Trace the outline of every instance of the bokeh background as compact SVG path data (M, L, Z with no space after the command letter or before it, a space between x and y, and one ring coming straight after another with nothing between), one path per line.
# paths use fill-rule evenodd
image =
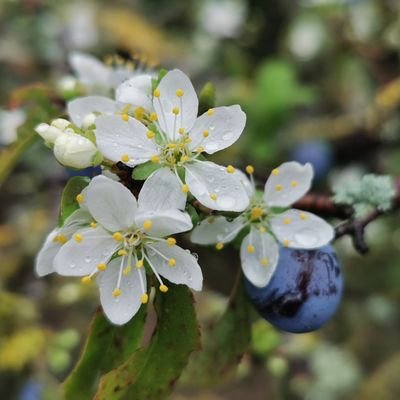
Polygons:
M314 190L324 192L346 180L357 179L365 173L400 174L400 76L400 3L396 0L181 0L112 1L0 0L0 147L10 143L10 126L2 112L22 106L31 123L48 117L38 96L32 101L26 93L43 85L62 90L63 78L71 73L67 62L69 51L78 50L103 58L111 54L134 54L152 65L180 68L190 75L199 90L208 80L216 84L218 105L240 103L249 117L245 133L236 145L214 157L215 161L243 166L251 162L256 168L256 176L262 182L277 164L290 159L313 162L317 172ZM368 227L367 236L372 251L366 256L357 255L347 237L334 244L341 257L346 280L344 297L338 313L328 325L317 332L300 335L281 333L254 314L251 348L233 374L211 387L200 379L183 379L177 386L171 398L175 400L194 399L220 400L231 399L300 399L321 400L354 399L400 399L400 231L397 215L392 215L376 221ZM76 362L92 315L98 303L96 289L82 286L79 280L56 276L39 279L33 273L34 258L46 234L56 222L60 193L71 172L61 167L40 140L31 140L16 167L0 189L0 399L59 399L58 386ZM197 299L197 309L204 326L210 326L224 309L239 263L237 250L224 250L223 256L208 250L193 249L198 252L206 278L206 289ZM56 116L59 105L54 101L52 112ZM19 136L27 132L27 127L18 129Z

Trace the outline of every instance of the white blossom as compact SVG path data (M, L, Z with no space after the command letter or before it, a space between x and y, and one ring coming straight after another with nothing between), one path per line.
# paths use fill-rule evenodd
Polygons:
M309 190L313 176L313 170L311 164L302 165L296 162L287 162L273 170L265 185L263 194L256 192L253 177L252 179L253 168L248 165L247 170L251 177L251 182L239 169L234 172L239 177L247 191L250 201L250 205L242 214L231 221L222 216L210 217L202 221L192 232L191 239L194 243L206 245L215 243L217 249L222 249L225 243L231 242L244 228L248 228L249 232L242 241L240 252L242 268L247 279L257 287L263 287L267 285L273 274L277 265L279 256L279 243L286 247L301 249L312 249L321 247L331 241L334 235L332 227L323 220L311 213L295 209L287 209Z
M9 145L14 142L17 138L17 130L25 121L26 117L24 111L20 109L16 109L12 110L0 110L0 146L5 146Z

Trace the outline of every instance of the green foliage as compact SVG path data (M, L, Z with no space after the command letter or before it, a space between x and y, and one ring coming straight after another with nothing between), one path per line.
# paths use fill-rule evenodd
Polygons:
M99 378L103 374L117 367L127 360L130 355L139 347L143 331L146 313L146 308L143 306L131 321L121 327L113 325L107 320L102 312L98 311L92 321L86 344L78 364L64 383L64 400L86 400L92 398L96 390Z
M71 178L67 183L63 191L60 208L59 221L59 226L62 226L67 218L76 210L80 207L76 200L76 196L87 186L90 181L90 178L77 176Z
M199 347L199 334L192 296L189 289L185 286L177 285L170 285L170 289L167 294L157 293L155 304L158 318L157 328L148 347L142 348L131 355L127 361L101 378L99 389L96 395L96 400L115 400L119 399L134 400L150 400L163 399L171 392L173 384L180 375L188 360L189 355Z
M215 87L211 82L207 82L203 87L200 92L199 97L199 115L203 114L205 112L209 109L214 107L215 105Z
M349 182L333 188L334 192L334 201L339 204L349 205L354 207L356 215L359 216L363 215L375 208L382 211L386 211L390 209L396 193L393 180L390 176L381 176L373 174L366 175L360 180Z
M132 174L132 178L138 180L144 180L148 178L152 173L161 167L162 166L158 163L154 163L150 161L147 162L139 165L134 168Z

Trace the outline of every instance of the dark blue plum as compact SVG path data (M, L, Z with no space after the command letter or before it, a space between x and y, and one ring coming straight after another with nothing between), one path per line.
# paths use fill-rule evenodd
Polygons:
M320 140L312 140L297 144L291 153L291 159L300 163L304 164L308 162L311 163L314 169L315 177L317 180L321 180L326 177L333 163L333 152L331 146L328 141Z
M278 266L269 284L263 288L257 288L246 280L245 285L246 293L262 317L278 328L282 330L294 333L301 333L313 331L319 328L332 318L336 311L342 297L343 285L343 277L340 264L334 249L330 244L319 249L313 250L304 250L281 248Z
M95 176L99 175L102 173L100 165L96 167L89 167L84 169L78 170L79 169L66 168L67 173L69 177L80 176L85 176L91 178Z

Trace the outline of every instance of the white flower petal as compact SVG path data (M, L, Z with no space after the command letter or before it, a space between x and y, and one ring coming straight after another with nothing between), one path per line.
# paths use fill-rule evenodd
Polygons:
M35 270L38 276L42 277L51 273L55 271L54 270L53 263L54 259L61 247L60 243L53 240L58 233L58 229L54 229L54 230L50 232L45 241L36 258L35 266Z
M119 325L125 324L134 316L141 306L141 299L142 291L138 274L142 273L145 288L146 286L146 278L145 274L135 268L128 275L122 275L120 288L121 294L117 297L113 297L113 292L116 287L120 270L121 262L121 258L116 258L108 264L107 268L104 272L100 272L97 279L100 293L100 299L103 310L108 319L113 323Z
M269 233L262 233L257 230L252 229L250 234L245 237L241 245L240 253L242 268L247 279L254 285L258 287L265 287L269 282L276 268L279 256L279 247L274 238Z
M238 104L227 107L218 107L214 108L211 115L207 112L200 116L196 121L193 127L190 131L189 135L192 140L189 146L193 150L194 150L201 145L206 153L212 154L228 147L238 140L245 126L246 120L246 115ZM203 135L209 135L206 137Z
M142 107L148 111L153 109L152 102L152 79L151 75L144 74L137 76L133 77L128 80L124 81L116 90L116 100L119 102L129 104L135 107Z
M95 228L87 228L80 230L66 243L61 247L54 260L54 267L57 273L67 276L82 276L87 275L95 271L98 264L108 262L115 251L120 247L120 243L113 239L111 235L101 227ZM81 235L82 239L80 242L76 242L75 235L77 234Z
M163 237L174 234L191 230L193 226L190 216L186 213L175 209L166 209L168 210L148 211L138 212L135 219L137 227L142 227L145 221L151 221L151 228L145 231L152 236Z
M205 219L198 225L194 229L191 234L191 241L198 244L207 245L219 243L226 243L233 240L245 225L245 221L241 216L232 221L228 221L224 216L212 216Z
M91 113L110 114L114 113L116 110L116 105L114 101L108 98L100 96L88 96L75 99L67 103L67 111L70 117L72 122L79 127L81 127L86 117Z
M225 168L208 161L199 161L191 164L185 165L186 173L186 183L194 197L202 204L207 207L215 210L226 211L242 211L249 205L249 198L238 176L228 173Z
M133 226L137 207L137 203L135 198L131 192L122 184L106 177L101 175L93 178L87 188L86 196L87 198L87 206L91 214L102 226L111 231L125 230Z
M171 282L177 284L184 284L197 291L201 291L203 278L201 269L197 262L197 259L189 252L176 245L172 246L169 246L165 243L157 243L146 247L147 255L159 274L167 279ZM173 267L169 266L169 259L175 259L175 264ZM160 253L164 256L163 258Z
M255 188L253 184L245 173L239 169L235 169L235 171L232 175L237 176L243 185L250 199L255 193Z
M160 168L150 175L145 182L139 194L138 201L138 206L141 211L149 210L153 211L171 209L178 209L182 210L185 208L187 195L182 192L181 184L174 173L168 168Z
M322 219L314 214L295 209L291 209L270 219L270 221L272 230L279 241L287 247L305 249L312 249L321 247L330 242L334 236L334 231L331 225L330 225Z
M288 207L306 194L310 188L313 176L313 169L310 163L303 165L296 162L287 162L282 164L272 172L265 185L264 194L264 200L267 206Z
M161 96L153 98L153 106L158 117L158 121L162 130L168 134L171 139L180 137L178 131L181 127L186 132L190 131L196 119L198 111L198 99L196 93L190 80L182 71L175 69L165 74L157 88ZM179 107L179 112L177 116L172 112L175 107ZM177 90L182 90L184 95L178 97Z
M101 153L107 158L115 162L121 161L130 166L138 165L150 160L151 156L158 154L158 150L152 140L148 139L146 135L147 129L142 123L133 118L129 118L127 122L116 116L101 116L96 119L96 128L95 133L97 145ZM128 161L124 160L125 155L130 159Z

